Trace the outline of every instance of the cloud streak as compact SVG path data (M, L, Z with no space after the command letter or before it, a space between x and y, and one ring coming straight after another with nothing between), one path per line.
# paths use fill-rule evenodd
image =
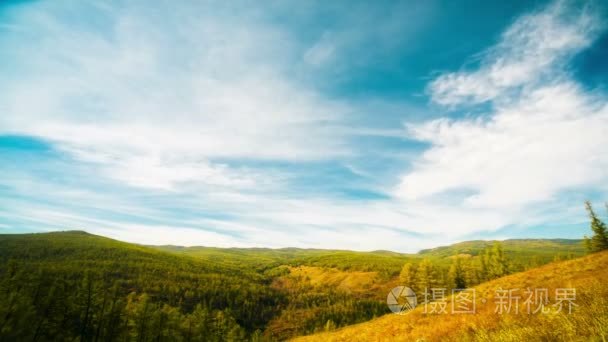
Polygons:
M27 62L11 66L24 72L5 89L2 99L7 111L0 120L1 133L30 135L49 140L78 159L103 164L110 177L141 187L170 188L180 183L200 180L208 183L241 186L255 181L224 166L213 164L212 158L246 158L292 160L316 160L349 153L349 149L331 129L348 109L345 105L327 99L310 88L279 73L280 65L288 63L278 47L290 45L289 38L280 31L250 18L223 17L226 21L243 20L245 25L232 25L210 14L200 17L201 10L194 5L180 5L168 13L167 21L182 25L156 27L158 13L137 1L124 8L104 7L98 20L111 23L110 35L99 35L96 29L72 21L64 22L50 3L49 13L23 11L21 21L29 22L29 27L3 33L19 40L12 44L16 56ZM37 41L24 39L30 35L41 35ZM50 51L50 55L38 56L36 50Z
M522 208L532 203L554 200L560 192L598 186L601 190L608 179L604 171L608 165L608 155L604 148L608 142L608 104L606 93L588 93L568 74L565 63L568 58L590 45L599 29L599 18L593 15L589 8L579 9L567 6L565 2L557 2L538 12L521 17L504 33L500 42L485 53L479 69L445 74L438 77L430 85L431 99L443 105L468 105L490 100L491 110L483 116L457 120L443 118L407 127L413 136L433 145L415 163L413 171L403 176L399 191L400 196L413 200L448 191L467 190L461 201L465 206L485 209Z
M488 101L496 101L508 95L520 96L519 90L525 93L530 88L555 79L564 73L569 58L591 44L600 30L602 23L591 6L579 8L566 1L556 1L541 11L522 16L503 33L498 44L482 53L478 70L442 74L430 84L428 88L432 101L444 105L452 105L473 104Z
M41 1L12 8L0 30L0 58L11 63L1 63L0 98L0 135L30 136L49 146L49 156L22 160L20 155L0 150L0 176L1 228L10 225L39 229L79 228L133 242L163 244L380 249L411 251L463 239L479 233L505 237L505 227L555 223L548 210L560 211L559 222L580 223L573 205L590 187L606 194L608 156L602 148L608 141L608 107L605 93L588 90L568 72L572 57L591 46L604 25L594 10L560 1L514 20L494 46L484 50L475 68L441 74L426 85L428 98L445 117L431 120L416 113L419 108L390 99L351 98L325 91L319 85L329 76L319 77L314 71L334 76L353 65L358 67L382 53L368 50L369 42L376 40L389 53L421 28L417 26L393 40L395 33L405 31L392 16L376 32L352 27L368 11L367 5L339 25L321 28L305 39L267 16L277 8L250 8L221 3L173 3L161 1L154 8L144 1L98 1L67 8L65 2ZM482 115L462 115L458 110L481 109ZM392 125L396 116L403 118L404 126ZM95 13L84 21L77 13ZM411 13L427 13L423 5ZM362 21L375 24L377 16Z

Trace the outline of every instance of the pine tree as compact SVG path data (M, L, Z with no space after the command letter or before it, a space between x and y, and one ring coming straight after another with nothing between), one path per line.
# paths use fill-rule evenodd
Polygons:
M593 231L593 235L590 240L590 248L591 252L596 252L608 249L608 235L607 231L606 224L599 219L594 211L590 202L586 200L585 206L589 216L590 220L591 230Z
M479 265L478 266L478 272L477 277L480 283L481 282L486 281L490 279L489 270L489 251L487 248L482 252L480 254L478 260Z
M424 290L429 291L433 288L437 286L436 271L434 266L429 259L424 259L418 266L416 274L416 278L415 287L414 291L422 293Z
M488 272L491 278L496 278L501 277L508 274L508 263L503 250L501 242L495 242L492 248L487 250L488 256Z
M401 270L399 278L402 285L410 287L414 286L415 280L415 275L416 271L412 263L406 263Z
M586 251L587 253L591 253L592 252L592 248L591 241L587 235L585 235L583 239L583 243Z
M250 339L251 341L252 342L261 342L263 338L262 331L258 329L251 335Z
M464 270L465 284L468 286L479 284L481 282L479 269L477 266L477 262L473 258L470 258L462 260L463 270Z
M481 282L497 278L509 274L509 262L504 253L501 242L495 242L492 247L486 247L479 257L478 274L478 280Z
M448 283L451 288L456 289L462 289L466 288L465 272L462 261L460 257L453 258L453 262L450 268L448 274Z

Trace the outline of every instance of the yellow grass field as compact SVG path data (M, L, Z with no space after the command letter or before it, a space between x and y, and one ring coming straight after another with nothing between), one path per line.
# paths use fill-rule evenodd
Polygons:
M557 262L527 271L500 278L475 287L476 299L476 312L472 314L454 314L450 312L451 298L447 298L448 304L448 313L432 314L424 312L424 304L403 315L390 314L371 321L343 328L335 331L300 337L294 341L504 341L608 341L608 252L603 252L568 261ZM527 297L525 289L538 290L547 289L549 303L546 307L550 313L533 312L537 306L531 305L531 313L527 312L525 301ZM576 288L576 297L573 301L572 313L568 314L567 306L565 301L561 312L557 312L555 290L562 288ZM520 289L514 292L514 296L520 296L519 300L511 299L511 313L496 313L498 299L496 290ZM514 306L517 301L520 313L515 313Z
M333 268L325 268L310 266L299 266L297 267L288 267L290 272L288 276L278 280L277 286L290 287L291 283L295 282L299 284L306 283L318 287L332 287L347 292L360 292L370 288L379 282L377 272L369 272L343 271Z

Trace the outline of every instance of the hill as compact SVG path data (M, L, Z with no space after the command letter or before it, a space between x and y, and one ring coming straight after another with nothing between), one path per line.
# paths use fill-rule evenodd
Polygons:
M564 257L570 254L577 255L581 255L585 252L582 240L578 239L509 239L500 241L506 254L511 257L517 259L521 258L528 259L535 257L541 260L551 260L556 256L556 251ZM493 240L475 240L456 243L451 245L421 250L418 254L423 256L446 257L463 254L477 255L496 241Z
M172 340L243 340L281 340L367 321L389 312L385 302L388 291L400 283L399 274L405 264L417 265L427 261L436 267L440 280L445 280L456 255L470 253L466 265L479 282L477 268L491 242L475 241L465 249L466 243L414 254L405 254L385 251L365 252L288 248L279 249L158 246L144 246L122 242L78 231L68 231L40 234L0 235L0 340ZM514 240L504 242L505 254L520 257L522 261L542 254L538 262L547 263L557 255L570 256L580 253L573 241ZM513 263L512 272L533 266Z
M276 314L285 297L269 286L270 279L257 272L227 264L206 263L188 256L179 256L142 246L117 241L81 232L59 232L43 234L0 235L0 337L4 340L99 340L136 339L140 341L189 339L207 335L209 341L227 336L242 338L264 328L268 321Z
M329 268L335 268L346 271L378 272L383 276L388 277L397 275L405 262L412 261L420 257L415 254L407 254L383 251L365 252L337 250L287 248L276 249L262 248L222 248L197 246L193 247L169 246L149 246L152 248L181 255L186 255L209 261L219 261L240 265L246 264L256 268L261 261L265 265L285 265L298 266L302 265Z
M397 276L405 263L418 263L426 257L441 265L450 265L452 257L460 255L477 256L495 243L495 240L474 240L423 250L414 254L401 253L383 250L368 252L362 252L342 250L305 249L293 248L272 249L264 248L217 248L213 247L149 246L152 248L182 255L187 255L209 261L229 263L236 265L246 264L256 268L261 260L266 265L312 266L326 268L335 268L346 271L376 272L385 279ZM584 255L585 251L582 240L572 239L508 239L500 242L506 255L511 261L515 270L521 270L542 265L552 261L557 258L565 259Z
M577 259L552 263L538 268L497 279L480 285L474 288L476 292L476 312L472 314L461 314L447 313L433 314L425 313L424 304L403 315L390 314L368 322L325 333L295 339L294 341L350 341L354 340L387 341L549 341L607 340L608 336L608 289L605 285L608 281L608 252L601 252ZM526 296L521 291L519 301L520 309L519 313L496 312L502 290L515 289L530 289L546 289L552 304L550 313L527 313L525 305ZM572 313L568 313L565 306L558 312L557 299L554 295L555 291L560 288L577 289Z

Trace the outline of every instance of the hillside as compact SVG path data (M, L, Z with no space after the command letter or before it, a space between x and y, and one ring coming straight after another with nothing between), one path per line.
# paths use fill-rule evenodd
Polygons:
M325 333L295 339L295 341L351 341L356 340L395 341L512 341L595 340L599 341L608 339L608 289L605 285L608 281L608 252L602 252L572 260L552 263L538 268L497 279L475 287L477 309L475 314L455 314L449 313L425 314L423 305L403 315L390 314L368 322ZM526 313L524 301L527 296L521 295L520 313L496 313L497 289L527 289L547 289L550 303L556 304L554 293L556 288L576 288L576 296L572 313L568 314L565 309L559 313Z
M332 254L332 251L251 249L246 251L213 248L187 249L194 253L182 253L180 247L149 247L126 243L78 231L0 236L0 340L100 340L222 340L263 339L276 340L318 331L329 319L344 325L365 321L388 311L383 302L366 294L365 289L346 292L341 284L312 284L305 281L292 281L299 276L290 274L288 263L296 253L299 257L312 258L319 254ZM355 278L347 272L335 270L351 282Z
M476 277L469 282L482 282L480 263L492 242L478 242L464 243L415 254L405 254L385 251L365 252L287 248L280 249L159 246L143 246L118 241L80 231L0 236L0 340L71 340L196 340L205 336L204 340L281 340L363 322L390 312L385 303L388 291L400 283L399 274L404 265L418 265L425 262L433 264L441 279L445 280L456 255L471 254L466 261L467 271ZM524 261L542 255L537 262L546 263L557 255L570 256L580 253L574 242L567 240L510 240L504 242L505 254L515 256ZM514 270L532 265L519 265L514 258L509 266Z
M257 268L261 262L265 265L285 265L298 266L302 265L329 268L336 268L346 271L372 271L377 272L386 277L397 275L404 263L419 259L419 255L383 251L363 252L340 250L307 249L293 248L270 249L266 248L221 248L197 246L193 247L169 246L149 246L153 248L175 254L191 256L201 260L212 261L220 261L240 265L247 264Z
M188 339L197 336L245 336L263 328L276 313L284 297L266 284L270 281L261 274L242 267L204 262L187 256L180 256L137 245L121 242L82 232L59 232L46 234L0 235L0 337L6 340L42 339L47 340L67 340L78 338L82 340L135 338L143 341L181 335ZM185 322L192 326L184 327Z
M492 246L496 241L492 240L474 240L423 250L414 254L410 254L387 251L360 252L354 251L287 248L278 249L258 248L217 248L213 247L149 246L152 248L176 254L192 256L202 260L239 265L247 264L253 267L258 267L260 262L267 266L272 265L310 266L326 268L335 268L346 271L378 272L380 276L387 278L393 277L398 275L404 263L416 263L425 258L429 258L442 265L450 265L452 256L463 255L477 256L487 248ZM535 267L553 261L556 257L565 259L584 255L585 251L582 240L570 239L511 239L501 241L505 254L512 260L515 269L520 270L530 267Z
M556 255L556 251L564 257L570 254L575 255L583 255L585 251L582 240L576 239L507 239L509 240L500 241L506 254L511 257L517 259L523 258L524 259L537 258L540 260L551 260ZM447 246L443 246L430 249L421 250L418 254L423 256L446 257L463 254L477 255L487 247L492 245L494 241L484 240L475 240L457 243Z

